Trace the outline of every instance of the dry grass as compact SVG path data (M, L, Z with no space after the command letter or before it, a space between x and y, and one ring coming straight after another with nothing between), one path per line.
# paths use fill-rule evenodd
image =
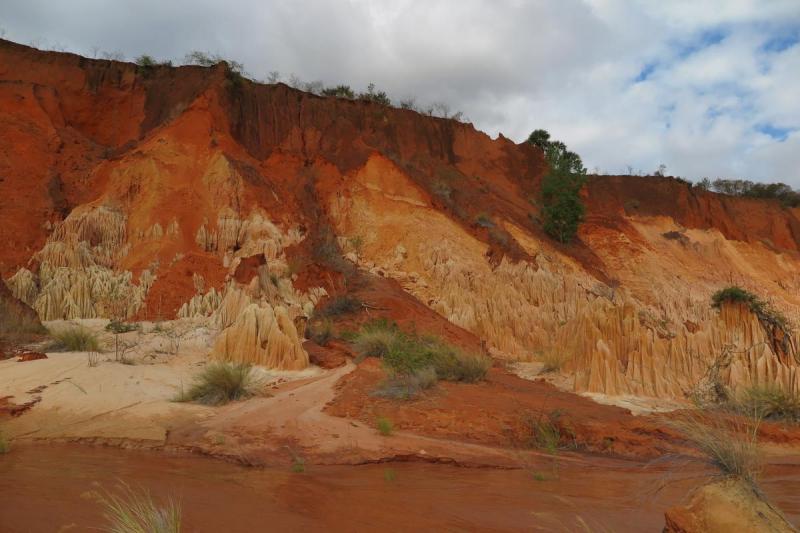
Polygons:
M793 392L788 392L777 386L757 386L745 388L735 407L738 411L746 413L754 413L759 419L794 424L800 423L800 394Z
M377 357L381 358L389 354L390 350L397 344L398 340L396 331L388 328L372 328L368 329L362 329L358 334L353 343L353 347L359 355L359 360L369 357Z
M485 379L486 375L492 364L492 359L481 354L471 354L453 346L438 342L432 354L433 363L437 376L441 379L459 382L476 383Z
M716 477L739 479L756 486L761 470L761 448L758 443L757 432L760 420L736 416L727 416L721 413L696 410L685 413L679 417L669 421L669 425L684 435L690 448L697 453L693 459L709 467L716 472Z
M434 369L430 367L420 369L408 374L399 374L386 364L383 369L387 375L387 379L373 392L377 396L401 399L407 399L415 396L421 391L428 390L434 388L438 381L438 377Z
M55 351L82 352L100 352L100 344L96 335L83 326L72 326L55 331L51 331L51 335L54 340L53 344L48 349Z
M540 373L551 373L560 372L571 358L571 354L569 352L562 350L545 350L538 354L538 357L544 365Z
M385 436L389 436L393 434L394 430L393 422L389 419L385 417L377 417L376 424L380 435Z
M248 365L227 363L210 363L193 380L188 390L180 392L174 401L181 402L194 402L206 405L220 405L254 396L259 385L254 378L252 366Z
M105 495L100 496L99 501L104 509L104 516L110 525L101 530L113 533L179 533L181 529L181 510L179 502L170 498L165 504L158 504L146 489L135 491L125 484L121 485L121 494L117 495L106 491Z

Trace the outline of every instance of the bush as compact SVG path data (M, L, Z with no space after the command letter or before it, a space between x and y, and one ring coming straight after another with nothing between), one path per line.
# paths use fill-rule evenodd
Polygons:
M391 420L385 417L378 417L376 422L379 433L384 436L389 436L393 434L394 429L393 424Z
M784 334L781 341L784 345L784 351L788 351L788 344L789 334L792 328L787 318L778 310L773 307L768 303L762 300L755 295L738 286L730 286L715 292L712 296L711 308L720 309L723 302L744 303L757 317L762 325L770 336L774 341L774 328L780 329Z
M254 378L252 366L245 364L219 363L210 363L193 380L188 390L181 392L175 400L179 402L194 402L206 405L219 405L248 398L253 396L252 387Z
M702 182L705 189L709 187L719 193L729 195L753 198L774 199L780 201L786 206L797 207L800 203L800 192L793 190L789 185L782 183L757 183L747 180L733 180L717 179L711 182L706 179Z
M321 227L312 251L315 262L326 265L332 269L347 276L353 275L355 268L350 263L343 258L336 235L328 225Z
M739 401L738 410L748 414L753 413L760 419L795 424L800 423L800 394L793 391L788 392L776 385L764 386L745 387Z
M312 323L309 329L310 339L320 346L324 346L328 341L334 338L336 333L335 329L335 325L331 319L327 318Z
M107 324L104 329L109 332L120 334L129 332L137 330L138 328L137 324L121 322L112 321Z
M721 308L723 302L746 303L749 307L759 302L758 297L754 294L747 291L737 286L731 286L715 292L712 296L712 308L719 309Z
M343 314L355 312L359 310L364 306L361 300L355 297L344 295L340 295L331 300L321 309L315 313L315 317L324 317L337 316Z
M374 329L367 329L363 328L357 335L353 343L353 347L359 355L357 362L369 357L376 357L381 358L387 356L394 346L398 343L397 332L393 330L376 328Z
M113 533L179 533L181 529L181 511L179 502L170 499L165 505L158 505L146 489L136 492L123 483L121 495L116 495L107 491L99 500L105 511L104 515L109 524L104 530Z
M339 86L326 88L322 92L322 96L333 96L341 98L352 99L356 98L355 92L347 85L337 85Z
M374 83L370 83L366 92L359 93L359 98L378 103L379 104L387 106L391 106L391 101L386 92L382 91L376 91Z
M420 391L428 390L435 387L438 381L438 377L435 368L429 367L420 369L408 374L400 374L396 372L389 366L384 366L384 370L387 375L387 379L374 393L375 395L385 397L407 399L413 397Z
M0 339L18 339L27 335L44 334L48 333L47 329L43 326L32 311L25 309L22 305L12 301L8 301L0 296ZM4 283L1 279L0 283Z
M760 472L760 447L757 440L758 420L753 421L740 418L730 418L718 413L712 414L700 410L686 413L668 423L685 436L690 447L697 452L698 456L696 460L716 470L718 476L739 479L755 486Z
M157 64L156 60L152 56L145 54L135 57L134 63L138 66L146 69L153 68Z
M96 335L83 326L74 326L51 332L55 344L49 348L54 351L79 352L100 352L100 346Z
M443 343L438 339L430 349L433 362L433 367L439 379L443 379L447 381L476 383L484 379L492 363L491 359L481 354L470 354L454 346Z

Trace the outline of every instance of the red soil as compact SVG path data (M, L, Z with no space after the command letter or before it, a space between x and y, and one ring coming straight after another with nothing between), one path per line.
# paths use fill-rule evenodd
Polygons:
M205 292L213 288L220 290L225 281L227 270L221 263L218 257L208 254L192 253L182 258L172 265L161 266L157 271L158 277L149 292L145 304L133 320L170 320L175 318L182 305L190 300L197 293L192 275L197 274L203 276L205 283Z
M634 416L627 410L616 407L599 405L586 398L559 391L545 382L521 379L499 368L491 368L486 381L475 385L440 382L436 389L417 398L398 400L382 398L372 394L385 378L378 361L369 359L360 364L358 370L343 378L337 386L337 397L324 409L328 414L356 419L372 425L378 416L388 416L399 430L447 439L514 448L526 448L532 439L530 423L551 418L562 429L562 445L581 451L631 458L653 458L681 448L679 436L654 419Z

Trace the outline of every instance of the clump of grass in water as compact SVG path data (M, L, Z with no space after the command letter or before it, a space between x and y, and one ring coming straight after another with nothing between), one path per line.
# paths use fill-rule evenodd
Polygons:
M54 340L54 344L49 349L55 351L86 352L100 352L100 346L97 336L86 328L82 326L74 326L55 331L51 331L51 335Z
M248 398L254 395L252 388L254 384L253 370L251 365L245 364L219 363L210 363L193 380L187 390L181 391L174 401L181 402L194 402L206 405L220 405L234 401Z
M5 438L2 432L0 432L0 455L8 454L11 449L11 441Z
M110 524L102 530L112 533L179 533L181 529L181 510L179 502L170 498L165 504L160 505L154 500L149 491L143 488L136 492L123 482L120 495L113 494L107 491L99 497L99 502L104 508L104 516Z
M393 434L394 430L393 422L389 418L385 417L378 417L376 421L377 426L379 433L383 436L389 436Z

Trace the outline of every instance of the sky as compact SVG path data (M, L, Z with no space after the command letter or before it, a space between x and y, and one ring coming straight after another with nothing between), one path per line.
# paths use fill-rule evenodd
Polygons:
M581 155L590 172L651 174L663 163L667 174L695 180L718 177L787 183L800 189L800 0L225 0L0 0L0 27L8 40L92 56L96 50L121 53L130 60L141 53L178 62L188 50L208 51L243 62L251 77L264 79L271 70L310 81L323 80L326 85L347 84L361 91L371 82L395 100L412 96L420 106L442 101L465 114L477 129L522 143L533 129L543 128Z

